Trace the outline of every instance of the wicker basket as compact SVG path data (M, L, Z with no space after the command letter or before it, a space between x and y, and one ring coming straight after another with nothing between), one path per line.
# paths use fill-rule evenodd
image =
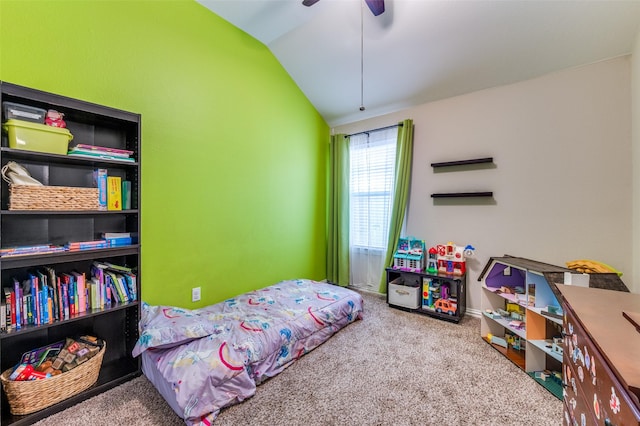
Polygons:
M68 211L91 210L99 210L98 188L90 188L55 186L10 185L9 210L45 210Z
M4 371L0 377L4 390L8 400L11 414L16 415L26 415L41 410L79 393L93 385L97 381L104 354L106 350L106 341L101 350L92 358L69 371L49 378L29 381L16 381L8 380L13 368Z

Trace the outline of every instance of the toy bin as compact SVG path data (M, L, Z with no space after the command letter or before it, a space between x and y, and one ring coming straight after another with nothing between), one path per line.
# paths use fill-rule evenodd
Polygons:
M390 282L388 288L388 301L389 305L398 306L411 309L416 309L420 306L421 296L421 289L420 285L417 281L414 283L406 281L401 277L399 277Z
M45 109L9 102L3 102L2 104L4 111L4 116L6 120L13 119L25 120L26 121L44 124L46 113Z
M29 122L21 120L9 119L2 126L3 130L7 133L9 146L10 148L48 153L66 155L68 151L68 144L73 139L73 135L65 128L58 128L49 126L42 124Z
M16 415L26 415L44 409L73 396L93 386L97 381L106 349L106 342L100 351L87 361L68 371L52 377L38 380L14 381L9 379L13 368L5 370L0 377L1 382L8 401L11 414Z

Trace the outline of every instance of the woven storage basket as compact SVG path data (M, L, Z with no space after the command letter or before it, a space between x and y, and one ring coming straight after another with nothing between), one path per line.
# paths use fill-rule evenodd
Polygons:
M79 393L93 385L97 381L104 354L106 350L106 341L101 350L92 358L69 371L46 379L26 381L16 381L8 380L13 368L4 371L0 377L3 387L9 403L11 415L26 415L41 410Z
M9 210L61 210L65 211L90 210L98 210L99 206L97 188L90 188L55 186L10 185Z

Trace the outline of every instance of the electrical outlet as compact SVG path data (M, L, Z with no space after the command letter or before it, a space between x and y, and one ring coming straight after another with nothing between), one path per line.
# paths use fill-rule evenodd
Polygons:
M199 287L194 287L196 288L192 288L192 302L196 302L200 300L201 298L201 288Z

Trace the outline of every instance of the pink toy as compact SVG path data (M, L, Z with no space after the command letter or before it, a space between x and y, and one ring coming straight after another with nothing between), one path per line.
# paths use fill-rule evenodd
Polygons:
M45 118L45 124L49 126L61 128L65 128L67 123L63 120L64 114L59 112L51 109L47 111Z

